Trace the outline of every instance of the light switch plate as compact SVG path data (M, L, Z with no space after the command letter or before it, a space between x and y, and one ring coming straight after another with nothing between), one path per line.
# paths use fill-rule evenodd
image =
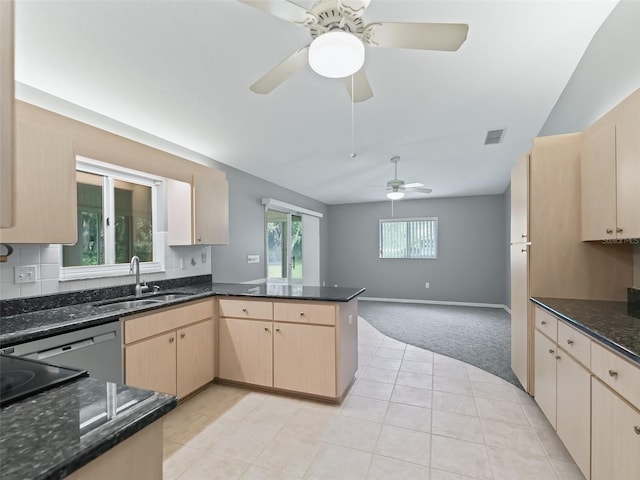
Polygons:
M250 254L248 255L247 256L247 263L251 264L260 262L260 255L258 254Z
M14 267L14 284L21 284L36 283L36 265L31 265L29 266L20 266Z

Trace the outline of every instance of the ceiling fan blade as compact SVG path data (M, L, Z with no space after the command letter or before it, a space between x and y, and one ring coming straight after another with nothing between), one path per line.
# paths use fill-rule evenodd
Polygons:
M313 14L305 9L287 0L239 0L240 2L261 10L274 16L290 22L304 26L312 25L317 23L317 17Z
M268 94L299 69L308 63L308 46L305 46L294 53L279 64L250 86L250 90L259 94Z
M378 47L449 51L457 51L467 38L468 25L464 24L430 23L416 23L384 22L382 23L373 23L365 27L364 37L369 45Z
M408 183L410 184L405 184L404 187L407 188L424 187L424 184L420 183Z
M364 11L368 6L371 0L338 0L342 7L347 9L356 14L361 14L363 13L358 11L362 9Z
M343 80L352 99L354 103L362 102L372 97L373 95L368 79L364 70L364 68L362 68L352 76L346 77ZM353 78L353 84L351 83Z
M432 193L432 189L419 187L409 187L405 185L405 186L400 188L403 190L410 191L419 193L428 194Z

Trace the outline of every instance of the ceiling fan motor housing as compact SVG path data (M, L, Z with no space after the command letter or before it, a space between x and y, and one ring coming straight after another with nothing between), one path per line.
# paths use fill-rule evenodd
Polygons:
M338 29L355 35L361 38L364 32L365 26L364 22L361 16L353 10L342 5L341 0L320 0L310 10L318 19L317 24L313 24L309 26L310 34L313 39L329 31Z

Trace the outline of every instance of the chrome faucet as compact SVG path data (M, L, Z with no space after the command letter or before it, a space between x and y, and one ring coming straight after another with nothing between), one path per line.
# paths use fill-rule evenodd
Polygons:
M138 297L142 296L142 292L148 289L148 287L145 280L141 286L140 281L140 264L139 266L140 261L138 256L134 255L131 259L130 264L130 273L135 274L136 285L135 286L135 296Z

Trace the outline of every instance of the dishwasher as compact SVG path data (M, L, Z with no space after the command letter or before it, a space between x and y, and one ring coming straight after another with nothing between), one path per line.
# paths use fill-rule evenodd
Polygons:
M91 377L115 383L123 383L123 370L121 332L121 325L119 320L105 324L87 328L9 347L2 348L2 353L43 361L54 365L80 368L88 371Z

